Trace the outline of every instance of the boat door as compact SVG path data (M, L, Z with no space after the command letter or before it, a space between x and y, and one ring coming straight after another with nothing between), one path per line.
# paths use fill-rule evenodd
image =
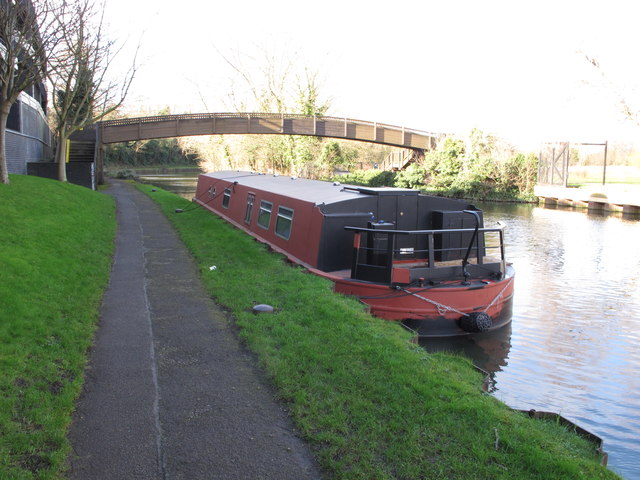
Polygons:
M401 230L414 230L418 229L418 195L400 195L396 197L397 201L396 229ZM399 235L396 240L396 244L400 254L398 259L410 259L415 258L415 252L417 248L417 243L418 238L414 235Z
M378 195L378 214L375 220L393 223L396 230L414 230L418 229L418 195L413 192L409 195L402 192L394 195ZM414 252L417 247L417 237L405 235L398 235L396 239L396 249L400 254L399 258L404 259L416 258Z

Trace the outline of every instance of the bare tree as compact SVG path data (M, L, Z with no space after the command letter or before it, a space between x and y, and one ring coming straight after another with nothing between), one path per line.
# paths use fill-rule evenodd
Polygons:
M48 75L53 97L53 126L57 140L56 159L58 163L58 179L66 182L66 171L67 141L72 133L100 120L118 108L124 101L136 73L135 57L130 69L124 76L117 78L110 76L114 59L119 52L114 42L109 39L104 30L103 4L98 12L91 0L77 0L65 17L58 19L63 26L63 38L51 59L50 71Z
M231 56L224 55L220 50L215 50L230 68L232 75L229 79L229 90L228 103L233 111L256 111L264 113L291 113L312 116L321 116L327 113L331 102L321 98L317 72L312 72L307 68L301 69L299 54L289 51L286 45L281 48L256 46L256 51L252 54L236 52ZM267 138L248 135L243 137L241 149L232 147L240 142L224 139L216 145L222 150L214 157L227 159L229 164L246 164L252 169L262 170L299 175L311 175L313 160L320 157L322 141L320 138L276 135Z
M61 39L61 27L57 19L63 16L67 6L66 2L55 2L51 0L0 0L0 182L9 183L6 155L6 124L12 106L21 92L45 79L51 53Z
M594 57L586 53L578 51L583 55L587 62L593 66L601 78L602 84L615 96L621 112L624 117L634 123L635 125L640 126L640 110L631 104L627 96L617 84L610 80L609 76L604 71L601 67L600 62Z

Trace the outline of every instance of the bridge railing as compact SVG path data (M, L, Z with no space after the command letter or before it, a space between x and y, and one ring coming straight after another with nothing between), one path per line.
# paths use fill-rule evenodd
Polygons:
M440 134L406 127L344 117L322 116L314 116L297 114L264 113L252 112L230 112L226 113L196 113L182 114L162 115L106 120L98 123L104 127L156 123L171 121L190 120L204 120L216 118L244 118L299 119L315 119L318 121L331 121L368 126L406 132L407 133L433 137L440 137Z
M363 141L424 151L434 148L440 136L429 132L397 126L368 121L338 117L275 113L256 113L230 112L228 113L196 113L119 119L104 121L98 124L100 143L111 143L156 138L164 138L197 135L240 134L271 134L302 135Z

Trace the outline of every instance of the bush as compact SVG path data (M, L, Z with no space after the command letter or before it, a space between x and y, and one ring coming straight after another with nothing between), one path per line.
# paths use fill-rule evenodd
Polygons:
M357 171L331 179L343 183L375 187L388 186L426 190L430 193L452 197L482 200L510 200L529 201L534 199L533 188L537 181L538 157L534 154L513 153L513 148L498 148L496 139L474 129L471 140L472 149L468 151L463 140L450 137L445 139L436 150L426 153L424 160L419 163L414 163L402 171L392 172L376 170Z
M485 200L530 200L534 199L533 188L537 181L537 168L538 160L535 154L518 153L507 156L505 160L496 160L513 149L501 150L496 146L496 140L489 136L484 136L479 130L473 130L471 140L472 148L470 153L466 151L464 141L447 137L438 149L427 154L423 163L426 180L424 186L442 195Z
M330 179L332 181L337 181L345 184L349 184L374 187L390 186L394 186L396 176L395 172L378 170L357 170L348 174L335 176Z
M137 178L135 174L132 170L126 169L124 170L118 170L115 174L115 178L119 179L136 180Z
M183 151L175 138L168 139L154 139L135 142L129 142L107 145L104 161L106 165L140 166L153 165L198 165L198 157Z
M412 164L404 170L397 172L394 183L396 187L418 189L424 187L427 174L427 170L423 165L415 164Z

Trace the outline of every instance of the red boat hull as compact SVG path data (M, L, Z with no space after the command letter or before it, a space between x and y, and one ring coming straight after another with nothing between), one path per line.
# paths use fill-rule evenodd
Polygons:
M358 281L317 272L335 282L335 291L347 295L358 297L369 309L372 314L378 317L393 321L416 320L411 323L426 335L433 336L462 335L473 333L460 328L459 319L466 314L481 312L491 316L491 326L488 330L494 330L510 324L514 290L514 270L509 266L506 277L501 280L486 279L472 281L468 286L459 281L431 287L423 287L397 288L379 284Z

